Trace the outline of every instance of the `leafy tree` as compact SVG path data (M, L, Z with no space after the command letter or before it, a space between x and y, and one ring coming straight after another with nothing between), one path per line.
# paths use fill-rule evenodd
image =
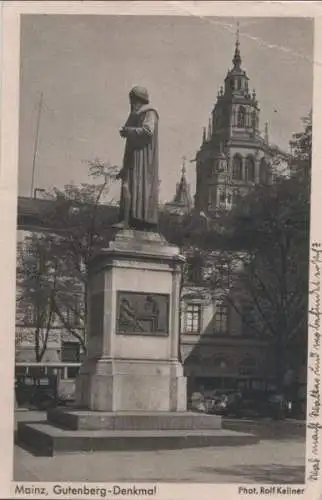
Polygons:
M58 262L55 258L49 254L50 248L50 240L46 234L34 234L20 244L18 250L17 281L19 292L19 309L31 313L31 317L27 319L27 324L31 323L34 328L34 334L35 356L37 362L41 361L46 350L49 335L54 323L54 302L57 289L58 275L57 277Z
M302 122L304 126L304 130L298 133L293 134L293 137L290 143L293 155L293 163L295 166L302 167L305 165L310 171L312 156L312 109L306 117L302 117Z
M48 231L41 233L35 233L26 241L20 252L20 261L18 265L18 287L21 291L19 301L19 308L32 307L34 311L36 360L40 362L46 349L50 331L54 323L54 319L79 341L85 352L86 346L88 267L90 262L95 255L108 241L111 235L110 227L116 216L116 210L107 211L103 200L117 171L117 167L96 160L89 164L90 175L94 177L103 177L103 181L98 184L67 185L61 190L56 188L46 196L54 202L42 217L42 224Z

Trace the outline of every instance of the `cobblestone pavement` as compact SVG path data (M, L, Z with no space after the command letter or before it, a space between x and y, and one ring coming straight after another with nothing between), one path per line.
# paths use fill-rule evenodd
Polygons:
M226 483L303 483L305 479L305 438L295 437L291 439L264 440L257 444L235 447L217 447L177 450L145 451L141 452L133 451L129 452L121 451L86 453L75 453L67 455L59 455L52 458L34 456L27 451L19 447L15 446L14 463L14 481L80 481L84 482L147 481L151 482L164 481ZM30 415L21 415L18 420L30 420ZM37 419L44 418L38 414Z

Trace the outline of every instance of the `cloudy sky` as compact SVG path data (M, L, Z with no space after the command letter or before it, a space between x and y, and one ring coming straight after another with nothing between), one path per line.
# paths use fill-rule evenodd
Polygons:
M118 133L128 114L128 91L135 84L145 85L149 89L151 100L160 113L160 157L161 201L172 198L181 168L182 156L193 159L200 144L202 132L231 62L234 50L236 19L157 16L109 16L39 15L23 17L21 28L21 81L20 114L19 194L29 197L39 100L43 92L43 104L40 120L38 150L35 175L35 187L50 189L54 185L61 187L70 182L77 184L88 181L86 160L98 158L120 166L124 144ZM261 109L261 129L268 120L271 140L286 149L292 133L301 129L301 118L311 109L312 93L313 22L309 19L255 18L240 18L240 36L242 65L250 78L250 87L256 89ZM195 180L194 163L187 170L193 193ZM119 195L119 186L115 185L111 194L116 200Z

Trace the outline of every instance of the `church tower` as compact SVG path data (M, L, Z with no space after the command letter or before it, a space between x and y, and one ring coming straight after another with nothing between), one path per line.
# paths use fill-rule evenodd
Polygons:
M196 156L196 186L195 205L197 210L214 215L218 215L224 211L230 210L240 197L245 195L256 183L270 184L272 181L270 149L267 138L262 137L259 130L259 122L260 110L255 90L249 91L249 80L246 71L242 69L242 62L239 37L239 28L237 28L235 48L232 67L228 72L224 82L218 93L216 102L212 111L207 129L204 128L201 146Z
M176 184L176 192L174 197L172 201L165 204L165 207L168 212L180 215L188 214L192 208L192 199L190 191L190 186L187 181L186 174L186 159L184 156L182 165L180 181Z

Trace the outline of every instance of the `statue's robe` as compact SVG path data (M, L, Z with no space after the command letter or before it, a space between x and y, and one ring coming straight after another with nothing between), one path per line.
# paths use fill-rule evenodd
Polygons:
M124 127L126 128L126 142L122 172L123 187L122 189L120 210L122 219L128 221L129 227L139 228L143 228L147 226L155 226L158 222L158 192L159 188L158 167L158 123L159 119L157 111L148 105L144 105L137 111L131 113Z

